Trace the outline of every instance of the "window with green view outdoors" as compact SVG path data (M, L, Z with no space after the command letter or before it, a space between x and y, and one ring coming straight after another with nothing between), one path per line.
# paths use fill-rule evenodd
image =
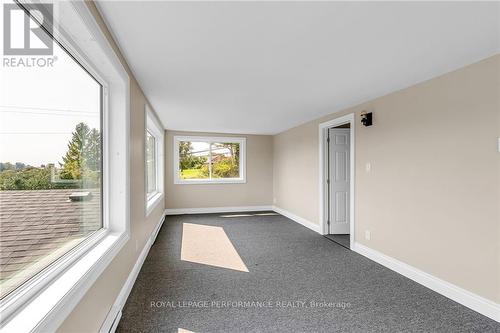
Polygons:
M178 162L177 179L181 181L197 181L214 182L228 180L243 180L241 159L243 142L241 139L232 141L229 138L223 141L212 140L180 140L176 141L178 146Z

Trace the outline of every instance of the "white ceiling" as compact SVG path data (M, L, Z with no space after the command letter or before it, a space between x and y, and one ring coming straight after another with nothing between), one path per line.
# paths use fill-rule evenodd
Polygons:
M266 2L143 2L99 1L99 7L148 99L168 129L236 133L274 134L316 118L403 88L461 67L500 52L500 3L434 3L428 2L412 3Z

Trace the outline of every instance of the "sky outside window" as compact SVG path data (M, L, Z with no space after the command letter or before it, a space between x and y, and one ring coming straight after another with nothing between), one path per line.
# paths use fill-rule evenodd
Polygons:
M0 162L20 162L35 166L51 163L58 165L67 149L67 145L76 126L79 122L84 122L91 128L100 129L100 85L82 68L56 43L54 43L54 54L57 58L52 67L0 67Z

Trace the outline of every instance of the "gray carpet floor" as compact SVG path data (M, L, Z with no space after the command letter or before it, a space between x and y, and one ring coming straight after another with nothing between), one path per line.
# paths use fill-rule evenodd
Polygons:
M223 218L216 214L168 216L143 266L125 306L117 332L177 332L181 329L200 332L500 332L500 324L438 294L282 216L255 216L235 218ZM250 272L243 272L209 266L180 260L182 229L183 222L223 227Z

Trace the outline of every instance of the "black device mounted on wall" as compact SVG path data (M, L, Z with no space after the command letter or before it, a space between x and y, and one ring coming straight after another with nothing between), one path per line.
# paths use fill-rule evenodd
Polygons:
M361 115L361 123L365 126L371 126L372 124L372 112L363 112Z

